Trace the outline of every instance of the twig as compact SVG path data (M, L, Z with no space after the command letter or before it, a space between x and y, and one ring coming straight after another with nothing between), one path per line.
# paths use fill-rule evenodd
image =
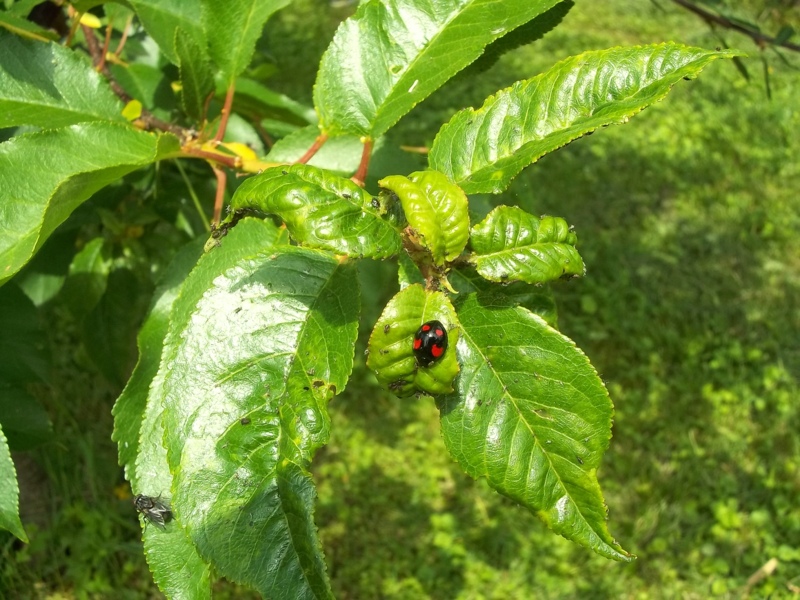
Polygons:
M113 30L111 23L106 26L106 31L104 43L101 53L100 63L97 66L98 71L102 71L105 67L106 61L106 57L108 53L109 48L111 39L111 35Z
M226 96L222 110L220 123L214 138L214 142L220 142L223 140L227 126L228 120L231 112L232 104L235 92L235 86L232 82L227 91Z
M217 188L216 192L214 210L212 222L215 226L219 224L221 217L222 209L224 202L224 196L227 178L225 171L213 165L212 167L217 179Z
M327 140L328 138L327 134L320 134L315 140L310 149L299 159L296 162L300 164L306 164L319 150Z
M114 78L108 66L102 59L102 50L96 37L93 30L87 26L81 25L93 63L100 73L104 75L109 82L111 88L118 97L126 103L130 102L133 98L124 90ZM156 129L170 132L182 139L187 136L187 131L180 127L166 122L154 116L153 114L143 108L140 120L148 129Z
M123 29L121 38L114 53L118 58L123 49L125 45L127 40L130 27L132 23L133 15L130 15L127 20L124 29Z
M687 0L671 0L675 3L687 10L699 16L710 25L718 25L744 34L750 37L758 46L762 48L768 45L783 47L800 53L800 45L792 43L788 41L778 42L776 38L764 34L746 27L738 23L732 21L721 15L715 14L700 7Z
M351 179L353 181L358 185L363 187L365 182L373 146L373 141L368 139L364 141L364 145L362 153L362 157L358 169Z

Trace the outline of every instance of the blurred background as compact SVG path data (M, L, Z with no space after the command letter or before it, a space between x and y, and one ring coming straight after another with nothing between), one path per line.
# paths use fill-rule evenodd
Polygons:
M390 132L390 143L425 148L456 109L479 105L494 91L547 69L560 59L588 50L672 40L708 48L727 45L748 52L749 58L712 64L696 81L680 83L666 99L622 126L611 127L557 151L527 169L502 198L472 198L479 213L498 203L516 203L535 214L559 215L576 226L588 276L556 285L560 328L586 352L608 386L616 407L614 436L598 475L609 509L610 532L639 559L631 564L612 563L551 533L533 515L462 473L444 450L433 400L399 400L384 393L361 365L344 393L332 401L332 442L319 453L312 470L319 487L317 519L335 594L342 599L438 599L800 597L800 109L800 52L760 50L749 37L709 25L669 0L578 1L561 25L538 42L506 53L484 73L467 70L415 109ZM30 267L1 291L0 304L19 306L21 293L31 299L27 320L0 311L3 332L35 339L42 352L41 372L24 387L41 404L41 434L14 455L22 489L21 514L32 543L24 545L0 531L0 596L11 598L159 598L142 554L139 526L113 445L111 408L136 358L134 338L152 292L150 273L192 235L204 235L198 225L166 217L167 205L193 203L178 168L165 164L156 171L135 174L94 198L61 228ZM354 11L354 3L296 0L270 22L260 46L263 65L274 65L269 87L310 105L316 65L339 21ZM735 3L737 12L770 32L800 20L798 3L754 0ZM362 344L388 296L387 268L365 266ZM100 290L90 268L70 267L77 247L86 261L107 260L107 272ZM252 593L221 582L218 597L249 598ZM213 176L194 193L207 208L213 200ZM186 163L184 168L200 174L206 166Z

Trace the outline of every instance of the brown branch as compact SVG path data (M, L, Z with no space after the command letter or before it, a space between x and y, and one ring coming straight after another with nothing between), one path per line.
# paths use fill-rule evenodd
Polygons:
M102 60L104 55L93 30L87 26L81 25L82 30L94 65L98 70L108 81L112 90L123 102L128 103L133 99L120 85L114 78L107 64ZM176 125L171 124L157 118L148 111L143 109L139 120L144 124L147 129L156 129L170 132L182 139L187 136L187 131Z
M319 150L327 140L328 138L327 134L320 134L315 140L311 147L301 158L296 161L299 164L306 164Z
M373 146L373 140L366 140L363 147L362 156L358 169L351 179L353 181L359 186L363 187L365 182Z
M101 56L99 64L97 66L98 71L103 71L105 67L106 62L106 58L108 54L113 28L110 23L106 27L106 31L104 43L103 47L101 51Z
M220 142L223 140L227 126L228 121L231 111L235 90L235 84L231 83L227 91L226 96L222 110L220 123L213 141Z
M760 32L746 27L739 23L733 22L725 17L708 11L698 6L687 0L672 0L674 3L695 14L712 26L717 25L739 32L748 36L761 48L767 45L779 46L793 51L800 52L800 45L792 43L788 41L781 42L777 42L775 38L764 34Z

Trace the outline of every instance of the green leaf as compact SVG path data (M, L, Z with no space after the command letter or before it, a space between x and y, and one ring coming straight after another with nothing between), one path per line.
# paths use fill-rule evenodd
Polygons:
M165 351L164 418L169 462L174 478L172 503L177 515L199 550L225 577L252 586L268 597L303 598L332 597L312 516L315 493L308 466L316 449L327 442L329 431L328 400L344 388L352 368L359 313L359 291L354 262L341 262L326 253L287 246L252 255L221 274L215 269L208 276L209 286L175 304L171 337L176 342ZM192 275L198 277L206 270L202 263ZM225 247L208 255L224 254Z
M513 306L520 306L543 318L547 324L554 328L558 329L557 312L557 305L550 286L532 285L522 282L517 282L509 284L498 284L486 280L473 269L469 268L452 269L448 274L448 280L459 293L467 294L480 292L496 295L504 299Z
M195 121L199 122L203 119L206 99L214 90L214 78L205 47L201 46L178 28L176 34L174 45L178 60L181 83L181 100L183 108L186 114Z
M540 284L568 275L582 276L585 271L584 263L575 247L577 236L563 219L545 216L538 218L516 207L501 206L496 208L480 223L472 228L471 243L474 253L470 259L482 276L492 281L503 282L523 281L532 284Z
M455 305L463 332L456 350L461 369L454 394L439 401L442 432L447 449L467 473L476 478L484 476L493 488L534 512L554 531L608 558L629 561L633 558L617 544L607 530L606 509L595 474L611 437L612 405L604 386L586 357L569 339L546 325L542 319L521 308L514 308L495 297L471 294L461 298Z
M47 349L47 338L39 320L39 314L32 302L17 286L10 284L0 288L0 362L0 380L10 384L19 385L34 382L45 382L49 381L50 359Z
M135 11L145 29L159 46L166 57L174 64L179 64L179 58L174 45L176 32L179 28L194 40L198 44L202 45L206 41L202 20L202 0L129 0L129 3Z
M108 278L112 265L108 250L101 236L88 242L75 256L69 268L69 275L63 286L61 298L76 318L81 320L94 309L106 291Z
M96 122L75 125L61 129L23 135L0 144L0 228L5 233L0 240L0 284L18 271L42 245L56 227L62 223L74 209L98 190L134 170L179 153L178 139L168 134L156 135L135 130L125 125Z
M668 43L658 45L619 48L585 53L562 61L548 71L528 80L521 81L489 98L479 110L467 109L456 114L439 132L434 141L429 157L431 167L446 174L468 193L501 193L521 170L541 157L602 126L627 122L629 118L665 96L674 84L685 78L693 78L714 59L735 57L737 53L728 51L717 52Z
M170 312L184 281L202 253L203 248L200 238L182 248L166 269L153 296L150 310L137 336L137 345L139 352L139 358L131 376L112 410L114 418L114 430L111 438L118 444L119 465L124 467L127 480L139 482L135 477L135 462L139 449L139 436L150 385L158 370L164 339L167 333Z
M480 58L473 63L458 76L468 76L474 77L486 71L491 67L506 53L539 40L560 24L567 14L574 6L574 0L565 0L504 36L489 44Z
M289 237L271 223L245 218L228 237L225 251L204 254L188 277L184 277L198 251L198 246L192 244L173 264L164 282L164 292L155 305L139 340L147 344L120 404L117 429L121 453L125 441L130 438L133 423L125 424L123 420L141 423L141 430L137 444L138 454L132 453L131 458L135 457L135 467L128 462L128 474L135 492L169 499L173 481L164 444L163 406L164 380L172 363L161 360L177 342L186 324L185 319L215 277L244 258L273 245L287 242ZM146 555L153 576L160 589L169 597L210 598L211 567L200 555L182 524L176 520L163 530L153 527L145 527L143 535Z
M22 125L33 125L50 128L55 128L87 121L125 121L121 115L122 105L111 90L108 84L91 66L87 58L56 43L44 43L24 39L0 29L0 96L0 128Z
M8 12L0 11L0 28L5 29L13 34L37 41L45 41L58 40L58 34L52 31L46 30L23 17Z
M244 77L239 77L236 81L236 94L234 98L233 111L239 113L250 116L256 120L260 120L265 118L276 119L300 126L310 123L316 123L317 117L314 109L270 89L258 82ZM318 127L313 127L314 137L319 133Z
M170 78L165 75L164 71L154 66L142 63L129 63L125 65L112 64L109 66L115 78L131 97L141 102L144 108L157 113L165 118L169 118L171 109L177 108L176 96L170 86Z
M293 238L305 245L355 257L386 258L397 254L402 248L401 238L394 224L382 217L383 208L379 199L372 197L351 181L314 167L300 164L269 169L247 180L238 188L231 201L232 209L254 208L269 214L278 215L285 223Z
M480 56L487 44L556 5L559 0L506 0L500 3L495 0L373 0L361 4L354 16L341 24L323 57L314 90L314 99L323 132L332 136L349 133L376 138L388 130L404 115L459 71Z
M7 437L9 447L16 451L24 451L32 449L51 440L52 436L52 426L47 413L40 403L24 389L0 382L0 426Z
M369 340L367 366L374 371L379 382L390 391L400 397L407 397L419 392L438 395L452 392L454 379L459 371L459 364L454 351L459 337L458 319L450 302L443 293L425 290L422 285L414 284L405 287L392 298L377 321ZM413 353L413 343L415 335L424 322L438 319L448 331L448 348L442 358L429 367L419 367Z
M14 466L2 428L0 428L0 529L4 529L9 531L23 542L28 543L28 539L19 517L19 490Z
M110 272L105 292L84 320L82 330L83 343L88 355L104 376L111 382L120 386L124 384L135 359L133 343L142 306L140 301L141 283L130 269L122 268Z
M272 14L289 4L290 0L228 0L224 2L217 0L202 0L203 20L206 31L211 32L208 36L210 55L217 66L226 85L231 85L250 63L255 49L255 45L262 33L265 23Z
M466 245L469 235L468 199L462 190L448 180L443 174L433 171L414 172L407 177L396 175L385 178L378 182L380 186L395 193L400 200L409 224L420 236L424 246L430 250L436 265L441 265L458 257Z

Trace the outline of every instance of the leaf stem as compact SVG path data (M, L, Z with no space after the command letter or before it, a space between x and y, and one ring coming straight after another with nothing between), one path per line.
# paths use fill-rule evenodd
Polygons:
M363 188L366 177L374 143L372 139L365 139L361 160L358 169L351 179L353 181Z
M328 138L327 134L322 133L317 137L312 145L309 149L301 158L296 161L299 164L306 164L319 150L324 144Z
M106 62L106 58L110 44L111 36L113 29L110 22L106 27L106 30L103 48L102 47L100 60L97 66L97 70L101 72L105 69Z
M183 152L187 155L207 160L211 162L220 164L230 168L237 168L241 167L241 159L236 157L192 147L184 147Z
M215 227L219 224L221 217L222 209L224 202L224 195L226 186L227 176L224 170L216 166L211 165L217 179L217 185L214 208L214 212L212 222Z
M133 15L129 16L123 29L121 38L113 54L118 57L122 51L126 43L128 36L130 27L132 23Z
M204 212L199 198L196 193L192 184L179 160L175 160L176 166L180 173L183 180L187 187L189 194L200 217L204 227L207 232L211 231L210 225Z
M235 92L235 85L231 83L227 91L226 96L222 110L220 124L218 128L213 141L218 143L222 141L224 137L232 106L232 104Z

